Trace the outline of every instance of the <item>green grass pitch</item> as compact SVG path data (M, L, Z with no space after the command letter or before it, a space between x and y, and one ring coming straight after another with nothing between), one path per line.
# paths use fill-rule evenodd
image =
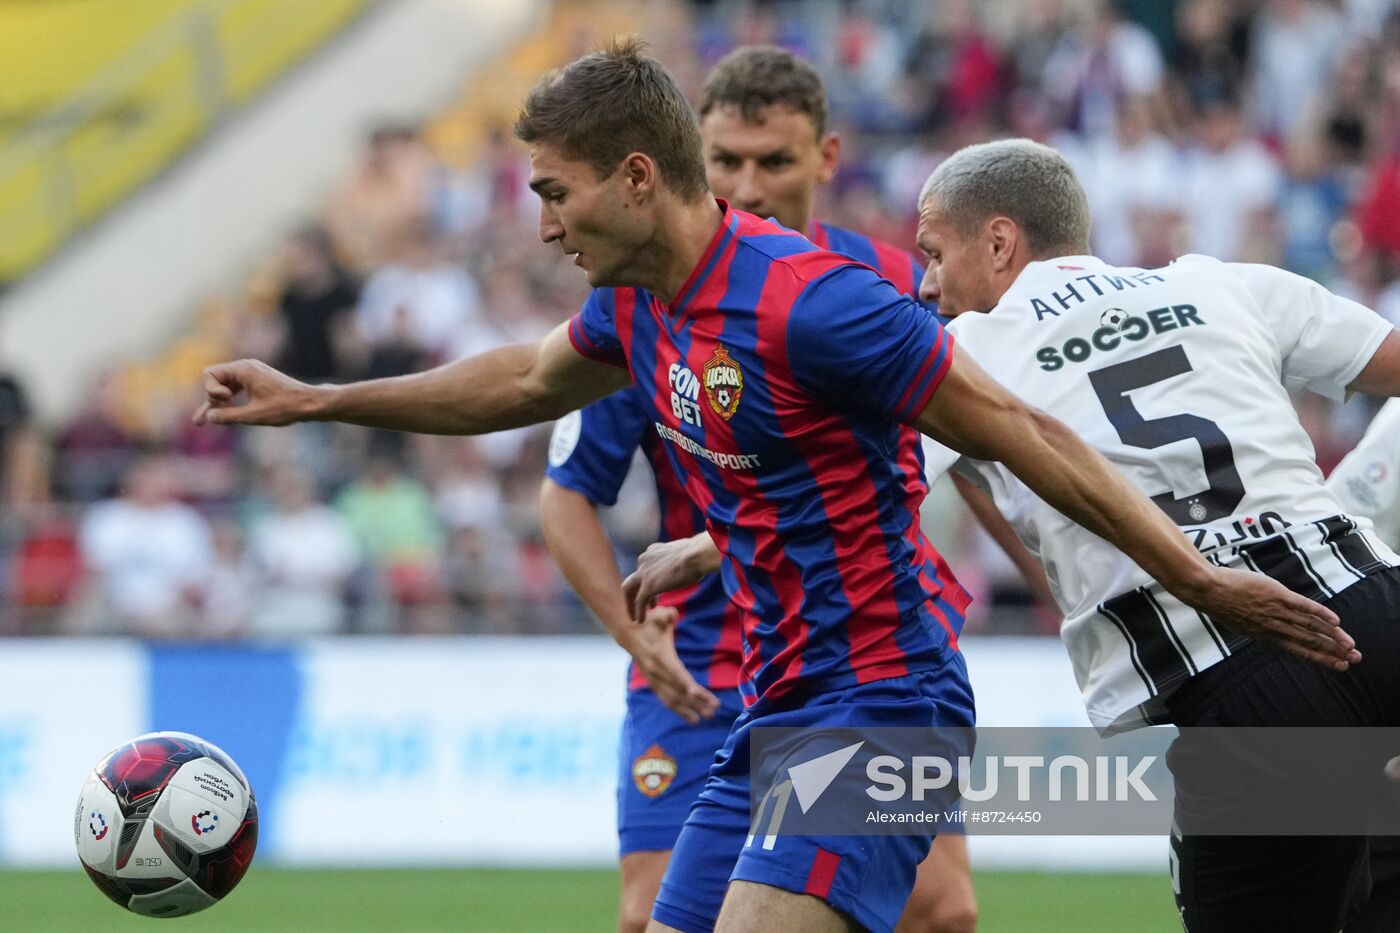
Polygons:
M263 933L332 931L351 933L605 933L615 929L616 873L608 870L290 870L255 867L227 900L203 913L173 920L153 920L128 914L104 898L81 871L0 871L0 929L17 933L119 933L133 930L148 933ZM981 872L976 879L982 915L980 933L1174 933L1179 930L1166 874L1143 876Z

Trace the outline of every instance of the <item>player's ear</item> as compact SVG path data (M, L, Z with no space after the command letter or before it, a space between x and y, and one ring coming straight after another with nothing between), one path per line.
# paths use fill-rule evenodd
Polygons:
M997 216L990 219L987 224L985 245L988 251L993 270L1001 273L1010 267L1017 252L1023 247L1021 230L1012 219L1002 216Z
M820 151L820 166L818 171L817 180L819 184L826 184L834 177L839 163L841 140L838 134L830 133L819 143Z
M626 156L620 168L625 182L629 190L640 200L650 195L654 192L659 181L659 172L655 161L645 153L634 152Z

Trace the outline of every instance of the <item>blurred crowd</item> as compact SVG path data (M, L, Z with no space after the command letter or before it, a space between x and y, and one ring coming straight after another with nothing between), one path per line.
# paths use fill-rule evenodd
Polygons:
M948 151L1005 134L1029 136L1061 148L1078 168L1091 197L1095 252L1113 263L1156 266L1185 251L1285 266L1400 321L1400 11L1395 0L833 0L754 3L718 1L646 5L644 34L692 95L708 68L736 44L777 43L812 59L828 82L833 127L843 135L842 168L819 200L818 217L892 242L912 244L915 199L925 177ZM343 632L582 632L593 628L542 547L535 499L547 456L548 427L476 439L426 438L334 425L244 430L190 424L195 386L182 404L130 407L116 371L95 378L85 408L64 425L37 427L22 384L0 374L0 634L129 633L147 637L294 637ZM398 375L542 334L578 309L587 285L554 247L539 243L525 157L504 123L487 131L470 160L455 160L417 127L384 125L369 134L354 170L251 282L224 336L226 354L261 357L312 383ZM968 626L985 631L1054 631L1005 561L940 485L926 509L927 530L982 602ZM1340 406L1312 397L1297 400L1325 471L1351 447L1374 409L1364 400ZM657 533L646 468L637 469L608 520L626 565Z

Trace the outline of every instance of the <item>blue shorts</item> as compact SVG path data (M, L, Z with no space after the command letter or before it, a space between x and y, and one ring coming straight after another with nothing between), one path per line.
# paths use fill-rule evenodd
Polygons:
M620 856L637 851L671 851L691 808L703 788L710 769L744 706L738 689L714 690L721 706L713 717L693 726L663 705L649 688L629 691L619 750L619 769L617 815Z
M739 717L677 842L651 916L656 920L687 933L710 933L731 880L743 880L816 896L876 933L893 931L913 887L917 866L928 854L935 831L927 823L912 835L864 836L779 836L770 848L761 836L751 839L749 731L755 727L858 728L864 726L926 727L975 725L972 693L962 655L954 654L938 669L809 696L800 707Z

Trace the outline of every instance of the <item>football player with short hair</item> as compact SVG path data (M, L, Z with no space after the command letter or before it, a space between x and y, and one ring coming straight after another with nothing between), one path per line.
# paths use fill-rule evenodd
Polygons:
M1341 673L1309 664L1175 598L1114 546L1065 518L1001 465L963 456L955 468L985 489L1044 567L1065 618L1062 630L1090 718L1106 734L1166 721L1179 726L1392 726L1400 723L1400 558L1325 484L1287 393L1302 388L1338 399L1353 391L1400 394L1400 338L1384 318L1301 277L1275 268L1188 255L1161 269L1118 268L1089 255L1087 207L1082 188L1059 153L1025 139L963 148L932 172L921 195L918 243L930 259L923 297L939 301L958 346L1010 391L1060 418L1142 489L1212 564L1258 571L1335 610L1367 660ZM1365 899L1366 837L1263 837L1174 834L1172 878L1182 921L1190 933L1260 929L1334 933ZM1186 728L1172 746L1178 825L1237 804L1241 794L1292 784L1229 744L1215 743L1211 731ZM1258 782L1239 788L1183 764L1209 756Z
M539 503L546 543L575 591L632 657L620 751L618 801L621 884L620 930L643 931L681 826L701 790L715 756L740 712L741 610L728 599L718 574L662 598L640 624L633 623L621 590L621 574L597 509L614 504L638 449L644 454L655 480L662 541L705 533L705 517L686 495L647 416L647 400L633 387L567 416L556 425ZM826 95L820 76L808 62L772 45L737 48L716 65L703 86L698 116L710 189L731 205L806 234L814 243L870 265L904 294L915 296L924 271L908 251L817 220L813 215L816 192L836 171L841 139L826 126ZM950 822L922 865L899 928L924 933L970 933L976 926L976 906L962 823ZM911 501L922 501L927 492L920 433L910 427L901 432L898 462Z

